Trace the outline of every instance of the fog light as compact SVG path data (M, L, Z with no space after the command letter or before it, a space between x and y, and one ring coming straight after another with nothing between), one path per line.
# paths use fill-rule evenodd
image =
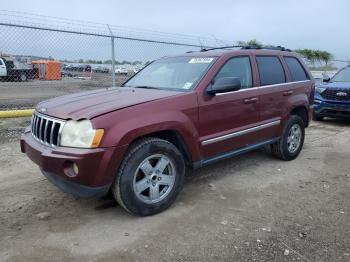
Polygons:
M74 163L73 166L73 170L76 175L79 173L79 169L77 165L77 164Z

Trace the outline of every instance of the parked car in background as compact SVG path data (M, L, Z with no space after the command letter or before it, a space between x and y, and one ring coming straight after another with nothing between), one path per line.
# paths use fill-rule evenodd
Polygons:
M0 79L4 79L10 81L26 81L29 79L33 79L37 73L37 70L29 69L19 69L15 68L14 62L8 60L4 58L0 58Z
M326 75L324 75L323 83L316 88L314 104L314 120L321 121L324 117L341 118L345 118L350 119L350 66L347 66L338 71L335 75L331 78Z
M100 66L93 68L92 69L94 73L99 73L108 74L110 72L109 68L104 67Z
M303 148L305 129L309 124L312 114L311 107L314 97L314 81L307 68L295 53L279 50L251 49L229 50L204 50L181 55L162 58L151 63L128 80L122 87L97 90L52 99L38 104L31 123L21 138L21 150L38 165L47 179L64 191L79 197L95 197L105 195L109 190L121 206L131 213L139 215L151 215L162 211L170 206L182 189L186 170L197 168L262 147L269 147L273 155L283 160L294 160Z
M124 75L128 75L129 72L127 68L119 67L118 66L115 70L116 75L117 74Z
M67 71L80 72L91 72L92 69L90 65L64 65L62 68L63 71Z

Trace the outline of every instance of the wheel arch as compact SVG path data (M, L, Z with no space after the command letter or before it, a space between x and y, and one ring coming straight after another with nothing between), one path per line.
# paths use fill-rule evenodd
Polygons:
M140 140L140 139L153 137L165 140L171 143L177 147L180 151L184 157L186 165L187 166L191 166L193 162L192 154L191 153L181 133L176 130L172 129L164 129L166 130L162 130L148 133L141 136L139 136L133 139L129 145L130 148L134 143L135 143Z
M310 121L308 112L307 108L303 105L293 108L290 112L290 115L296 115L300 116L304 123L305 127L308 127Z

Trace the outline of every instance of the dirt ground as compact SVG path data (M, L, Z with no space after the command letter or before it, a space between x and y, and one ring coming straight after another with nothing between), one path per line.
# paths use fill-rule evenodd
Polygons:
M256 151L212 165L188 174L184 189L173 206L159 215L142 218L129 215L111 199L79 200L61 192L41 175L39 169L24 155L19 152L18 136L22 127L28 123L28 119L1 123L0 192L0 261L208 261L350 261L350 123L338 122L329 120L313 124L307 130L305 145L301 154L295 161L285 162L274 159L262 150ZM4 136L14 125L18 129Z

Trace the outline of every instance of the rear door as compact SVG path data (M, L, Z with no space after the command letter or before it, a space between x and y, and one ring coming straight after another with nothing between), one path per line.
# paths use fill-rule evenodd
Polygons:
M241 81L242 89L237 91L213 95L208 95L204 93L202 97L199 97L199 102L200 141L203 157L206 158L251 144L255 143L256 139L253 132L244 132L255 126L259 119L258 108L259 100L257 88L253 88L253 83L252 62L251 57L247 56L230 57L218 71L212 82L213 83L218 79L222 77L239 77Z
M260 125L266 125L266 128L262 129L259 134L261 140L278 137L282 122L282 116L286 107L285 103L286 97L290 91L288 88L287 79L287 75L284 69L281 58L277 55L257 55L255 59L259 77L260 86L259 90L260 100L259 108L260 116Z
M7 76L7 71L6 66L3 60L0 58L0 77L4 77Z

